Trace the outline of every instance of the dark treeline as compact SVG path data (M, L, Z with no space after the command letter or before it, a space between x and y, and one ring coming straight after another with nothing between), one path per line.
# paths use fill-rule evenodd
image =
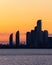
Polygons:
M52 49L52 37L48 37L48 31L46 30L42 31L42 24L41 20L38 20L37 23L37 25L34 30L31 30L31 32L27 32L26 35L26 44L20 44L20 39L19 38L20 36L19 31L17 31L15 36L16 38L16 40L14 41L16 41L14 45L13 42L13 33L10 34L9 40L9 44L3 45L4 44L0 44L0 48L4 49L8 49L6 48L10 49L14 48L12 49L34 49L32 48L37 49Z

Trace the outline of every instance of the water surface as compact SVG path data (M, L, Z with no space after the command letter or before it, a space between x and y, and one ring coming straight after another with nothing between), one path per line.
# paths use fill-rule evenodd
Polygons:
M52 55L0 55L0 65L52 65Z

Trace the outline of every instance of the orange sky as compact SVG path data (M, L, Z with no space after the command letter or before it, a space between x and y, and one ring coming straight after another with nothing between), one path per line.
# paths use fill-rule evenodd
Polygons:
M3 33L1 34L0 35L0 40L8 40L9 35L7 35L11 33L11 32L15 33L18 29L20 32L21 33L27 33L25 32L29 31L35 27L36 23L36 22L38 19L42 19L43 27L43 29L46 29L50 32L48 33L52 33L51 26L52 28L52 0L0 0L0 33ZM21 38L20 36L21 40L25 39L25 37L24 39L25 35L21 35Z

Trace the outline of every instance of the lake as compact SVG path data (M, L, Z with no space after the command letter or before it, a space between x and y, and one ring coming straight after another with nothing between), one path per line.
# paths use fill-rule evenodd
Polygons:
M0 55L0 65L52 65L52 55Z

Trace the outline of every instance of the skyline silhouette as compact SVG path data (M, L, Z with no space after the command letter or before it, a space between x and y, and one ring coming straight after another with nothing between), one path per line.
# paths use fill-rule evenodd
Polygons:
M29 32L27 30L26 35L26 42L27 43L23 42L24 43L20 42L20 31L17 31L15 35L15 44L13 38L13 33L10 34L9 39L9 44L0 44L0 48L5 48L3 49L8 48L12 48L16 49L23 48L21 49L27 48L25 49L30 48L28 49L37 48L43 48L41 49L46 48L52 48L52 37L48 37L48 33L49 34L47 30L44 30L43 32L42 27L42 20L38 20L37 23L37 24L34 28L34 29Z

